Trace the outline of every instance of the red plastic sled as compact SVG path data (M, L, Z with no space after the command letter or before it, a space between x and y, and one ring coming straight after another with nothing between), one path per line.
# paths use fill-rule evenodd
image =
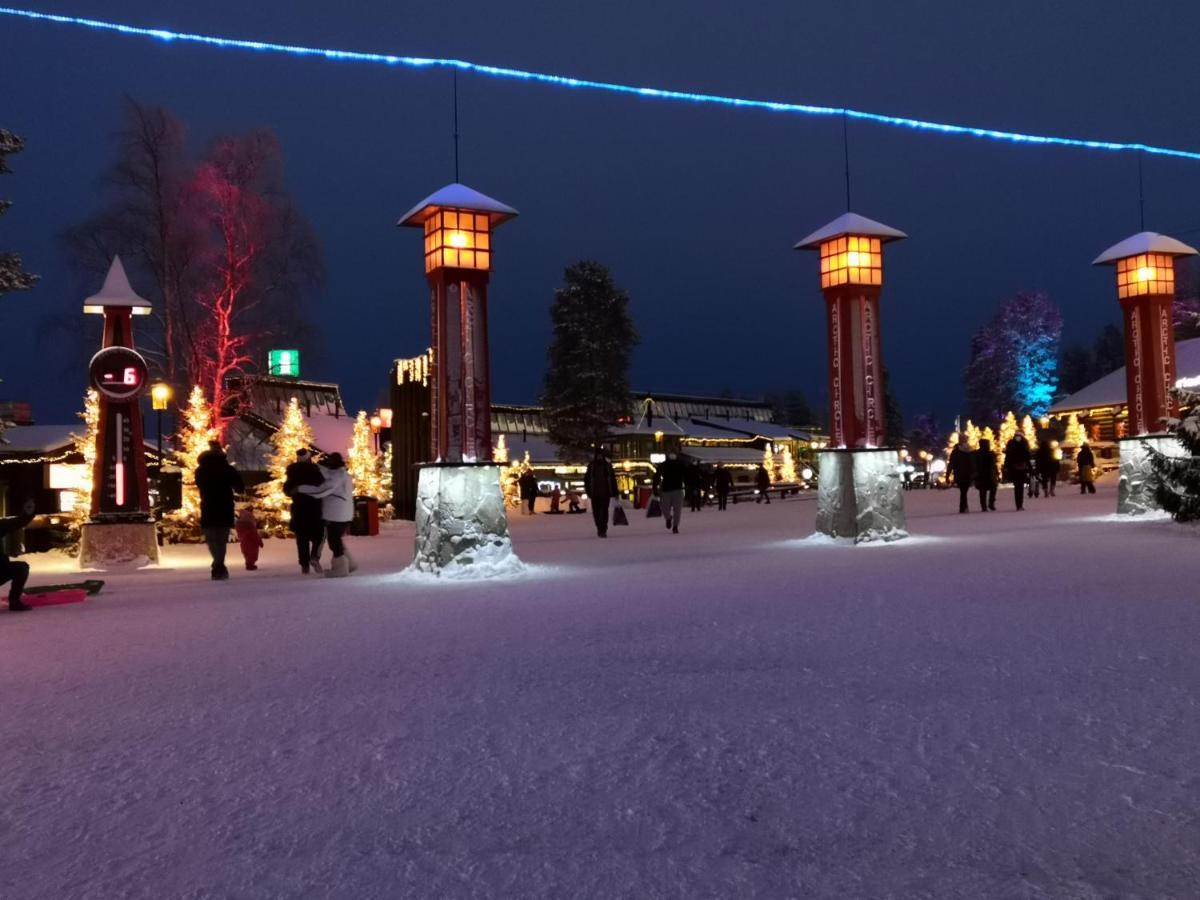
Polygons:
M26 594L23 598L24 602L33 607L69 604L83 602L88 594L87 589L67 589L64 590Z

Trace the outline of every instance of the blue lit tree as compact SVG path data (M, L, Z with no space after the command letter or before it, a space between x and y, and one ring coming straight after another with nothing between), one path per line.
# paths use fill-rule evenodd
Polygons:
M1039 416L1047 412L1058 385L1058 365L1062 318L1057 306L1044 294L1022 292L1006 301L987 325L972 338L970 361L965 372L968 412L974 420L984 422L1000 420L1008 411Z

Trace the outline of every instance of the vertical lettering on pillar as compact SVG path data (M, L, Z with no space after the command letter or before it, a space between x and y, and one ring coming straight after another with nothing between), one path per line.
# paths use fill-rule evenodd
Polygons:
M1136 304L1129 307L1128 326L1132 352L1128 361L1129 369L1127 376L1127 383L1130 393L1128 400L1130 421L1132 427L1131 434L1135 436L1147 434L1143 376L1143 341L1140 323L1139 308Z
M492 457L491 424L490 375L487 298L486 281L483 285L470 285L471 304L474 318L474 378L476 411L475 440L479 461L490 462Z
M1175 405L1172 395L1175 379L1174 349L1172 313L1170 300L1166 299L1158 307L1158 331L1161 396L1158 409L1155 413L1156 417L1163 418L1173 416L1175 412ZM1156 421L1153 428L1157 432L1165 429L1164 422Z
M829 301L830 361L831 428L834 446L847 446L844 422L844 405L841 374L842 360L842 330L839 299L835 298Z
M442 320L444 309L439 283L435 282L431 286L431 316L432 346L434 350L430 364L430 422L431 456L433 460L442 460L445 450L442 434L443 411L442 406L443 400L442 379L444 350L442 338L444 331Z
M860 300L862 323L861 331L865 406L865 425L866 445L873 447L879 444L878 412L875 341L876 327L874 312L870 298L865 295Z
M447 444L444 455L446 462L461 462L463 457L462 376L461 292L459 282L455 281L446 285L446 307L445 318L446 330L444 342L445 372L445 425L447 433Z
M479 449L476 444L475 347L475 327L474 292L466 281L461 281L460 286L462 301L460 305L462 345L462 400L463 422L463 461L474 462L479 458Z

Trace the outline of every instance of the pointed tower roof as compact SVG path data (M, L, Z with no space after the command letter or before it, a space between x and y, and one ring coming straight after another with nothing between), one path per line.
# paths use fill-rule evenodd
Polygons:
M490 223L494 226L517 216L517 210L503 203L460 183L453 183L442 188L422 200L400 218L397 225L421 227L429 216L441 209L462 209L490 213Z
M131 308L134 315L145 315L151 312L151 303L135 293L131 286L119 256L114 256L101 290L96 294L86 299L84 305L84 312L102 314L106 308Z
M855 213L847 212L812 233L794 245L794 249L817 249L821 243L843 235L862 235L880 238L882 242L904 239L908 236L903 232Z
M1115 244L1095 259L1093 265L1114 264L1117 260L1146 253L1161 254L1175 256L1197 255L1197 250L1173 238L1155 232L1143 231Z

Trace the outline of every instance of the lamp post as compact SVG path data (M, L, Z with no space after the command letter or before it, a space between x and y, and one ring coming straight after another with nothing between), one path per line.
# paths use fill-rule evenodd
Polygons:
M795 250L818 250L820 261L820 283L826 306L828 335L831 448L822 454L817 521L818 530L837 537L852 537L858 542L880 538L891 540L906 536L903 499L893 451L885 450L886 438L879 304L883 281L883 244L907 237L903 232L849 211L796 243Z
M431 400L431 454L436 462L419 470L416 518L416 568L429 571L471 564L487 544L489 553L512 557L497 468L492 465L490 374L487 328L487 291L493 259L492 239L495 228L517 215L517 210L457 182L447 186L421 201L400 219L399 225L421 228L424 236L424 263L431 296L432 355L430 365Z
M380 437L379 437L382 421L380 415L375 414L370 417L369 422L374 441L374 450L377 455L380 451Z
M155 479L156 492L158 496L158 505L161 510L162 498L162 485L161 481L163 450L163 430L162 425L163 413L168 407L173 395L173 389L169 384L162 382L157 382L151 386L151 398L152 408L156 415L157 449Z
M1163 435L1163 419L1173 416L1176 410L1172 395L1176 377L1175 346L1173 332L1173 307L1175 292L1174 261L1176 257L1196 255L1195 249L1173 238L1153 232L1140 232L1113 246L1096 258L1094 265L1114 265L1118 299L1122 308L1125 330L1126 377L1128 426L1126 435L1120 439L1121 473L1118 494L1118 513L1137 514L1157 507L1147 481L1149 474L1149 454L1144 451L1143 442L1148 442L1169 454L1175 441Z

